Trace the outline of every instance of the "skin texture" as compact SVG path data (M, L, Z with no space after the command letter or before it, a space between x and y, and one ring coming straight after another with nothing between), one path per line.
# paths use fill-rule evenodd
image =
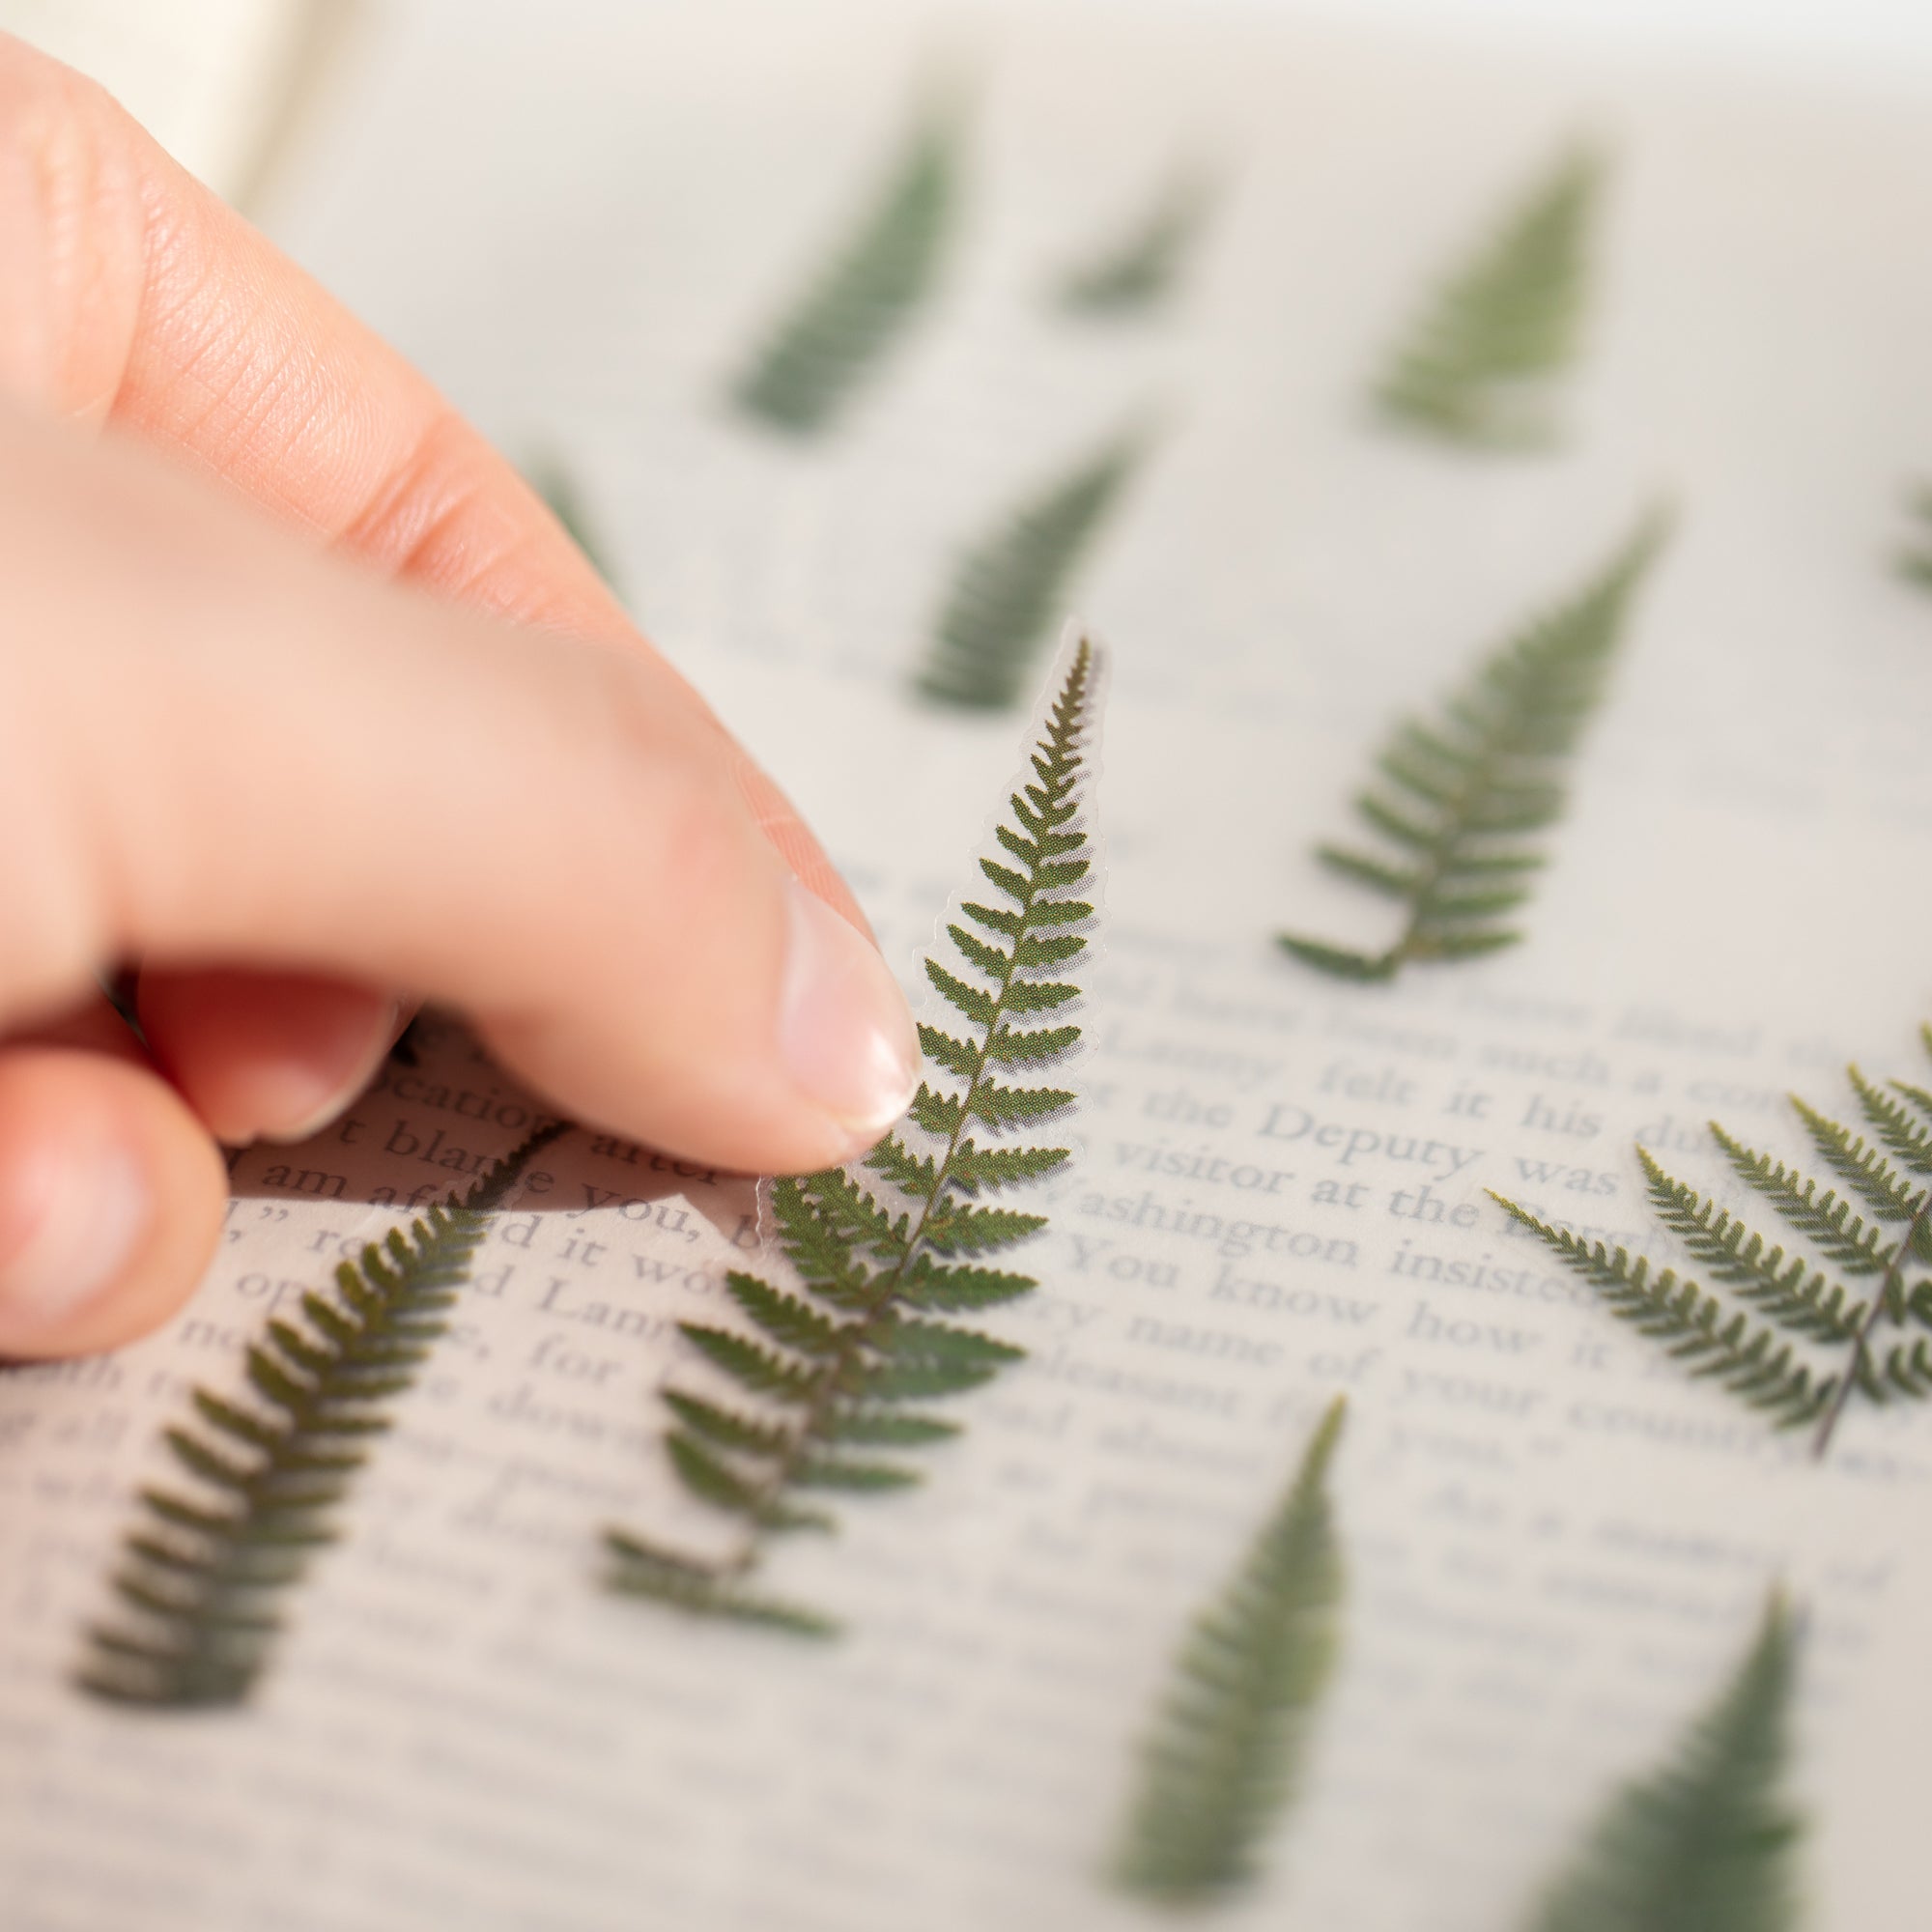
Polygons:
M780 791L633 627L540 500L433 388L164 156L97 87L4 36L0 44L0 560L10 702L0 713L0 1354L43 1355L118 1344L178 1307L208 1262L226 1192L215 1142L299 1137L353 1100L421 995L462 1007L504 1063L567 1114L702 1161L762 1173L821 1166L867 1146L909 1098L917 1056L909 1019L847 891ZM136 961L145 1051L93 990L99 969Z

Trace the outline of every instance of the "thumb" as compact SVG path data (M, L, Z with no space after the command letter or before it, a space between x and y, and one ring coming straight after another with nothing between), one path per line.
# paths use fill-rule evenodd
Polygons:
M566 1113L710 1164L765 1172L826 1166L868 1145L911 1099L918 1043L903 999L872 945L791 875L760 830L736 748L668 665L640 647L523 630L449 608L316 553L135 446L10 415L0 418L0 574L9 586L12 704L0 719L0 790L14 833L0 861L11 917L0 944L0 1029L70 1005L99 963L135 953L152 962L296 968L416 988L465 1009L505 1063Z

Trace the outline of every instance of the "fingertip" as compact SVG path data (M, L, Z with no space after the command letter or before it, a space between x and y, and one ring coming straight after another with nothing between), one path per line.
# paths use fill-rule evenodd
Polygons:
M605 1009L606 1025L585 1024L581 1012L478 1016L479 1031L500 1064L582 1122L727 1171L756 1174L812 1173L862 1155L913 1104L922 1067L918 1031L904 995L873 944L819 895L766 862L777 882L777 972L753 965L737 987L742 1032L709 1015L707 1028L647 1000Z
M259 1139L293 1143L320 1130L361 1092L393 1043L408 1014L404 1004L370 987L327 976L226 969L151 970L143 971L138 993L138 1013L150 1050L211 1133L219 1141L238 1146Z
M831 1132L835 1160L847 1159L872 1146L912 1103L922 1067L918 1034L904 997L869 936L862 936L823 897L793 881L786 893L788 936L778 1037L780 1062L803 1103L820 1116Z
M214 1250L227 1197L226 1171L205 1129L165 1083L138 1065L85 1052L54 1048L19 1048L0 1056L0 1355L36 1359L114 1348L155 1327L187 1300Z

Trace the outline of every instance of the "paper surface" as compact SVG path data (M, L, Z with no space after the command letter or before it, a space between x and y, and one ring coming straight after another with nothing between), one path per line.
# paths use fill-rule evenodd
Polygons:
M1114 650L1100 796L1109 910L1083 1065L1082 1154L1027 1263L1042 1290L986 1321L1032 1358L956 1411L967 1429L910 1495L853 1503L838 1536L771 1571L854 1626L828 1653L600 1597L597 1535L613 1520L673 1536L700 1522L665 1472L656 1389L689 1364L670 1324L709 1311L753 1225L751 1186L574 1135L492 1236L469 1306L307 1586L260 1705L238 1717L133 1719L82 1702L64 1682L186 1378L232 1387L253 1325L394 1217L376 1190L443 1189L515 1139L520 1097L451 1032L308 1149L242 1156L223 1254L185 1320L123 1356L0 1378L0 1868L9 1928L307 1929L1114 1927L1151 1922L1099 1883L1149 1710L1185 1619L1226 1574L1335 1391L1351 1399L1334 1487L1351 1581L1342 1671L1266 1882L1225 1924L1464 1932L1514 1924L1609 1786L1651 1761L1739 1655L1774 1577L1810 1607L1799 1763L1813 1926L1917 1926L1917 1752L1932 1705L1918 1655L1932 1586L1918 1527L1932 1477L1932 1416L1855 1411L1823 1467L1633 1340L1492 1207L1486 1187L1667 1252L1640 1198L1634 1137L1723 1193L1704 1120L1798 1155L1787 1089L1842 1113L1844 1064L1920 1078L1932 608L1889 572L1903 485L1932 462L1932 121L1918 104L1313 32L1080 10L730 7L417 10L395 20L278 236L510 447L561 451L650 635L690 672L823 833L908 977L1013 763L1021 717L959 720L906 696L955 554L1029 491L1150 408L1163 440L1083 572L1077 602ZM1379 988L1331 985L1273 951L1279 925L1371 944L1387 916L1316 870L1394 708L1424 704L1532 611L1576 585L1660 494L1678 508L1517 952ZM1613 155L1592 324L1553 457L1471 461L1378 430L1364 402L1381 356L1435 276L1578 129ZM825 442L791 446L729 415L724 384L877 180L929 74L951 64L973 87L971 203L938 297ZM1220 170L1224 201L1173 308L1141 324L1072 323L1042 298L1191 156Z

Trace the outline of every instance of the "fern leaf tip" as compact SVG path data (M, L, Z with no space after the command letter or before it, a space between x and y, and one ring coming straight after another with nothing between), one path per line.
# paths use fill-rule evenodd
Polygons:
M1372 954L1286 932L1276 934L1276 943L1283 950L1305 964L1332 978L1366 983L1382 983L1394 978L1398 962L1393 952Z

